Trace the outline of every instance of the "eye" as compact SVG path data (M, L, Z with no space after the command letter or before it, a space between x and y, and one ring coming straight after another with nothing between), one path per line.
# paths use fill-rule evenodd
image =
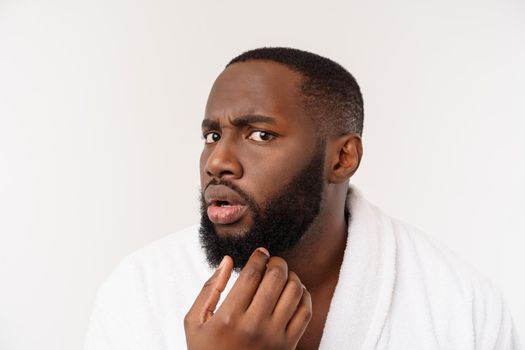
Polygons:
M255 141L259 142L263 142L272 140L275 136L274 135L270 133L265 131L258 130L256 131L251 132L248 138Z
M206 144L210 144L216 142L220 140L220 134L219 134L216 132L210 132L203 135L203 137Z

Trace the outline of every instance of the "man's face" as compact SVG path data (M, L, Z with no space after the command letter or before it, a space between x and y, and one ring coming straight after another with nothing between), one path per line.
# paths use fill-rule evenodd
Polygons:
M202 215L201 219L200 238L210 264L215 267L225 254L232 256L236 269L242 268L254 249L259 246L267 247L273 255L280 255L293 247L305 233L317 216L321 206L324 178L324 143L317 137L314 122L306 115L301 103L299 87L301 79L300 75L277 63L266 61L250 61L231 65L218 77L211 91L206 108L203 129L205 144L200 161Z

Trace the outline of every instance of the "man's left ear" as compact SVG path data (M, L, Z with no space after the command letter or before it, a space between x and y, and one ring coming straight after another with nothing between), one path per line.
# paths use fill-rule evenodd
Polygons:
M356 134L346 134L330 141L328 149L330 167L328 177L330 183L334 183L337 184L342 183L350 178L358 169L363 153L361 137Z

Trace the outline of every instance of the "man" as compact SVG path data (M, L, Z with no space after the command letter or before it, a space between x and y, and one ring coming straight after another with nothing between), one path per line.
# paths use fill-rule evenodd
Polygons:
M518 349L510 315L503 304L499 293L486 280L415 229L388 216L367 201L349 180L358 168L362 157L363 101L357 82L344 68L329 59L307 52L286 48L263 48L246 52L232 60L214 83L209 96L202 125L204 148L200 160L202 216L200 224L156 242L128 257L99 290L85 349L463 349Z

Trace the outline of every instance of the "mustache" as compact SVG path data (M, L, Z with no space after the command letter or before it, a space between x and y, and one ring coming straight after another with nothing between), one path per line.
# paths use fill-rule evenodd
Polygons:
M203 197L206 190L210 185L223 185L229 188L233 191L237 193L245 202L247 205L253 209L257 210L259 209L259 205L254 201L250 195L228 180L220 180L213 178L215 179L210 180L206 186L204 188L201 193L202 198Z

